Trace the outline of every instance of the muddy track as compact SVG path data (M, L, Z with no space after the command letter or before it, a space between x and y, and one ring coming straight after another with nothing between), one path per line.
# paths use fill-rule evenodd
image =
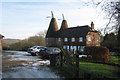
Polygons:
M3 53L2 60L2 77L5 78L60 78L60 76L55 72L51 71L49 67L50 63L49 59L40 59L39 57L35 56L31 56L29 53L21 51L6 51Z

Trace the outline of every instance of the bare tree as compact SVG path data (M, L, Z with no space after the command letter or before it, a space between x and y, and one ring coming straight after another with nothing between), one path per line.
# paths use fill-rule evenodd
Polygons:
M37 33L36 37L37 36L43 36L45 38L47 31L48 30L45 30L42 32Z
M106 25L105 29L104 30L104 34L106 31L107 30L109 29L109 31L114 29L117 33L118 32L120 25L120 0L116 0L112 1L108 0L100 0L102 1L96 0L91 0L92 3L97 7L101 7L101 8L106 14L106 18L109 19L107 24Z

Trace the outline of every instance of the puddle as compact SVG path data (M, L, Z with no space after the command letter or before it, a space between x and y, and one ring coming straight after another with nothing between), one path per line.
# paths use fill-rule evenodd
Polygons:
M49 67L46 66L50 65L50 61L47 59L40 59L39 57L35 56L30 56L27 52L17 51L6 51L8 52L12 52L9 54L5 54L7 55L3 57L9 56L10 57L9 59L7 58L3 58L8 62L5 64L10 65L8 64L10 61L16 61L19 63L11 63L12 64L16 64L14 65L21 63L20 64L22 65L20 66L18 66L20 65L11 67L7 68L10 69L6 72L3 72L3 78L60 78L60 77L50 70ZM24 61L22 62L20 63L20 61ZM11 70L13 71L8 71Z
M44 61L36 61L38 62L31 64L34 66L46 65L50 65L50 61L48 60Z
M21 56L14 57L16 56L13 57L8 60L12 61L16 60L14 61L34 61L43 60L36 57L33 57Z
M15 60L16 61L33 61L42 60L36 56L32 56L28 53L26 52L24 52L20 51L22 52L18 51L7 51L12 53L11 54L7 56L11 58L8 60L13 61Z

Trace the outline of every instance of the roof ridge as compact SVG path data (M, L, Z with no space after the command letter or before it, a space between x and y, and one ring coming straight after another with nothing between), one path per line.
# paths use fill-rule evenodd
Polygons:
M88 25L83 25L85 26L82 26L70 27L66 29L77 28L88 27L90 26Z

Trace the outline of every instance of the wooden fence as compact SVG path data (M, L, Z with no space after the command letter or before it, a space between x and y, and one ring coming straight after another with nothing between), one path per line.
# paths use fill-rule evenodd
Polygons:
M71 53L66 50L61 49L61 52L59 56L60 64L60 65L62 68L64 63L68 65L70 69L71 67L72 71L73 69L75 73L75 77L78 78L79 78L79 54L75 54L75 51L74 51Z

